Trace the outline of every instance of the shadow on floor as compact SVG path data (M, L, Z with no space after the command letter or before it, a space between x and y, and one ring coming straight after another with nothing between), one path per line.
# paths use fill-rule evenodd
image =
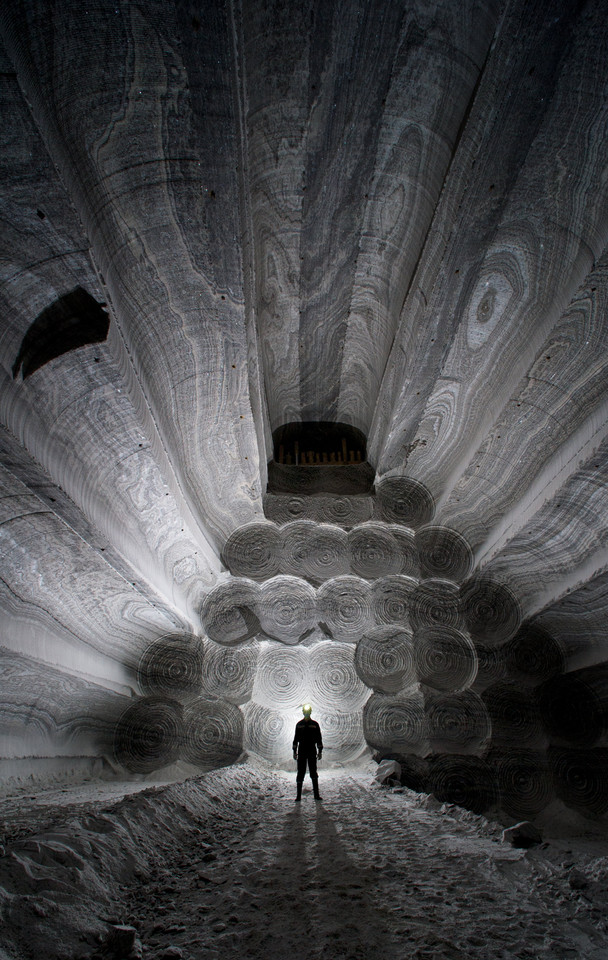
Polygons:
M264 895L259 902L262 923L266 929L261 944L273 960L362 960L371 956L386 957L391 956L390 939L387 934L387 918L374 896L378 873L370 865L360 866L352 860L340 838L337 822L323 805L308 800L287 813L277 854L267 869Z

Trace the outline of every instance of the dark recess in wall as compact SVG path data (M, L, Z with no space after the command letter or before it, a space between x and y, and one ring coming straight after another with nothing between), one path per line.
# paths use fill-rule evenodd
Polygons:
M56 300L38 315L25 334L12 370L13 378L17 378L20 368L24 379L53 359L82 346L105 341L109 331L109 316L100 304L83 288L79 286Z
M273 432L273 459L268 466L268 492L307 493L329 492L339 494L354 494L371 492L375 472L366 461L366 438L362 432L346 423L326 421L303 421L284 424Z

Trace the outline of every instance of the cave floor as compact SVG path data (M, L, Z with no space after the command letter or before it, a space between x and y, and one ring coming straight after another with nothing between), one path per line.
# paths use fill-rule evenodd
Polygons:
M85 828L88 849L95 851L94 831L103 835L103 870L108 898L92 909L98 923L130 924L137 929L145 959L221 960L332 960L339 958L409 958L413 960L494 960L500 958L583 958L603 960L608 956L608 844L589 837L551 839L540 847L523 852L500 842L500 826L467 812L409 792L393 792L374 783L369 770L325 771L320 779L323 802L314 802L307 780L301 804L294 803L294 776L242 765L217 771L187 783L132 794L115 803L107 794L69 794L30 811L29 833L38 822L58 842L82 851ZM13 896L4 916L14 933L5 957L39 955L40 939L25 922L34 892L24 886L20 907ZM48 957L124 957L107 946L96 946L79 911L82 947L69 946L69 937ZM41 931L53 894L47 882L36 919ZM94 882L83 873L83 891ZM67 813L63 827L59 822L62 805ZM52 807L56 826L48 827Z

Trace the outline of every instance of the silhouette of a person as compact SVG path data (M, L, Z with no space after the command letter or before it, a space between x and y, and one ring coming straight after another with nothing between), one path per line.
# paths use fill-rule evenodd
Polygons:
M317 760L322 758L323 744L320 726L316 721L311 719L312 705L304 704L302 708L304 718L296 724L293 746L293 755L297 763L297 790L296 803L301 800L302 787L307 765L313 786L314 800L321 800L318 787Z

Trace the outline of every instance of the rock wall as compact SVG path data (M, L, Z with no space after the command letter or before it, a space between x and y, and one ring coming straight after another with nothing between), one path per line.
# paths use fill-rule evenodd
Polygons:
M531 814L556 797L596 817L605 814L604 733L578 738L582 697L591 703L590 729L604 722L608 404L605 373L608 222L606 163L608 4L512 0L387 4L381 0L312 0L293 6L263 0L216 0L198 10L160 0L49 4L8 0L0 10L1 192L0 450L1 653L10 682L0 715L4 759L11 769L31 755L43 764L104 756L135 775L154 774L177 759L203 769L233 762L245 749L280 764L288 761L292 726L302 699L311 699L326 732L328 761L345 764L367 750L400 757L407 782L480 810L497 801L508 815ZM367 439L367 462L345 468L273 465L273 433L286 424L311 421L349 424ZM553 714L569 718L556 734Z

